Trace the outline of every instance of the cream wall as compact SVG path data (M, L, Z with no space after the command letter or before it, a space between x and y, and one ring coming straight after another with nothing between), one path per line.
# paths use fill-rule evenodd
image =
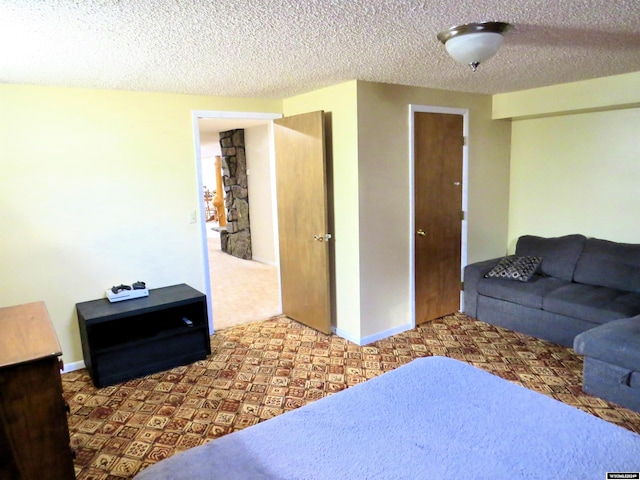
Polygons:
M366 343L410 327L412 323L410 228L409 104L415 104L466 109L470 110L469 169L469 262L504 254L507 236L510 122L491 121L491 97L487 96L358 81L353 81L283 101L284 115L291 115L318 110L331 113L333 142L333 180L335 222L336 306L336 328L338 333L356 342Z
M330 115L331 123L330 133L332 137L330 157L330 166L331 176L328 180L333 190L333 198L329 200L334 217L333 245L334 249L335 277L333 287L335 291L335 316L333 322L338 334L353 340L359 339L361 326L359 279L359 242L358 155L358 116L357 111L356 80L318 90L302 95L283 100L283 115L288 116L321 110Z
M573 233L629 243L640 243L640 230L637 225L640 201L640 145L637 138L640 127L640 72L629 74L494 96L494 117L513 117L511 156L510 202L508 242L510 251L514 251L517 238L524 234L555 236Z
M410 213L412 207L410 193L409 123L409 104L469 109L469 119L468 242L468 262L502 255L506 249L508 206L509 148L510 127L509 122L491 120L491 96L358 81L358 141L359 151L358 174L360 258L361 334L365 339L375 338L380 332L408 328L413 321L410 271L412 259L410 251L413 238Z
M603 110L620 109L640 106L640 71L624 74L556 85L502 94L494 95L492 118L497 119L544 117L571 113Z
M640 91L631 89L640 74L586 82L495 96L488 96L358 81L352 81L280 101L7 85L0 85L0 133L2 174L0 178L0 306L40 300L46 301L68 363L82 360L74 303L101 297L110 285L141 279L156 287L184 282L204 290L204 264L199 225L189 223L191 214L200 208L201 198L196 179L192 114L193 110L264 112L294 114L325 110L331 122L330 185L333 193L335 326L339 335L363 343L407 327L411 321L410 275L409 118L409 104L469 109L468 263L504 254L522 233L553 235L575 232L627 242L640 242L634 222L640 198L634 181L639 177ZM562 93L566 111L540 111L540 105L555 105L551 98ZM618 88L622 82L629 87L623 95L606 93L607 88Z
M640 243L640 231L638 224L640 197L640 144L637 139L640 128L640 108L587 113L517 121L513 121L513 133L509 230L509 240L512 250L518 237L524 234L555 236L572 233L630 243Z
M151 288L184 282L203 290L205 281L199 224L190 224L191 213L198 210L202 198L196 183L192 110L301 113L323 109L331 119L330 183L333 194L335 325L337 333L358 342L386 334L410 322L408 231L408 103L459 107L471 109L471 152L469 230L469 261L504 249L500 232L506 228L506 171L502 148L509 143L499 122L490 122L486 97L423 89L352 81L281 101L244 100L178 95L6 85L0 87L3 113L0 123L3 144L0 200L3 207L0 230L2 279L1 306L43 300L47 303L68 363L82 360L74 307L77 302L99 298L110 285L144 279ZM399 191L381 206L379 192L390 185ZM473 184L489 178L494 184L489 190ZM399 162L401 167L388 176L387 168Z
M103 297L105 290L115 284L144 280L152 288L185 282L200 290L204 290L204 264L199 225L190 223L191 214L199 208L201 193L197 189L192 110L281 112L281 101L237 99L181 95L9 85L0 85L0 134L2 174L0 178L0 305L6 306L41 300L46 302L67 363L82 361L82 356L74 303Z
M276 266L274 234L274 202L272 161L271 134L271 126L266 124L244 129L246 159L247 159L250 224L251 232L252 252L253 260Z

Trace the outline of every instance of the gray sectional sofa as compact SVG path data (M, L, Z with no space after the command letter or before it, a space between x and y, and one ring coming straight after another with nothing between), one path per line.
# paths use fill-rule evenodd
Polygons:
M530 278L519 275L505 276L503 271L498 271L498 278L486 278L496 274L496 266L501 259L493 259L468 265L464 272L464 313L483 321L573 348L585 357L583 390L640 412L640 245L619 243L575 234L561 237L549 238L528 235L518 238L515 254L510 259L537 261Z

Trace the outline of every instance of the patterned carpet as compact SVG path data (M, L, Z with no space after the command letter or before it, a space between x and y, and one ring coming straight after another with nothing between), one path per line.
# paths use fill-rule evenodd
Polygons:
M423 325L413 330L361 347L334 335L327 336L283 317L231 328L211 336L212 355L206 360L103 389L94 388L86 370L80 370L62 375L64 395L70 405L71 413L68 419L72 445L76 451L75 469L78 480L131 478L143 468L175 453L204 443L227 433L250 426L381 374L421 356L442 355L465 361L501 377L552 397L640 434L640 415L581 392L582 359L570 349L485 324L458 313Z

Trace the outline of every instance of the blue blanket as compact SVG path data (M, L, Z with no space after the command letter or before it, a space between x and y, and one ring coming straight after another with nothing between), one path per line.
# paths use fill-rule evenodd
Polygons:
M491 479L606 479L606 472L640 472L640 436L567 405L499 378L462 362L442 357L429 357L415 360L395 370L285 414L166 459L148 468L136 476L136 480L201 479L350 479L444 479L448 478Z

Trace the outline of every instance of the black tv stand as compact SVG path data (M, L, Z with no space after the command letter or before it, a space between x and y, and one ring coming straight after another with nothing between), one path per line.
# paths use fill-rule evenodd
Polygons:
M106 298L76 304L77 313L82 343L84 361L95 386L99 388L204 359L211 353L206 301L205 295L185 284L149 290L149 296L135 299L112 303Z

